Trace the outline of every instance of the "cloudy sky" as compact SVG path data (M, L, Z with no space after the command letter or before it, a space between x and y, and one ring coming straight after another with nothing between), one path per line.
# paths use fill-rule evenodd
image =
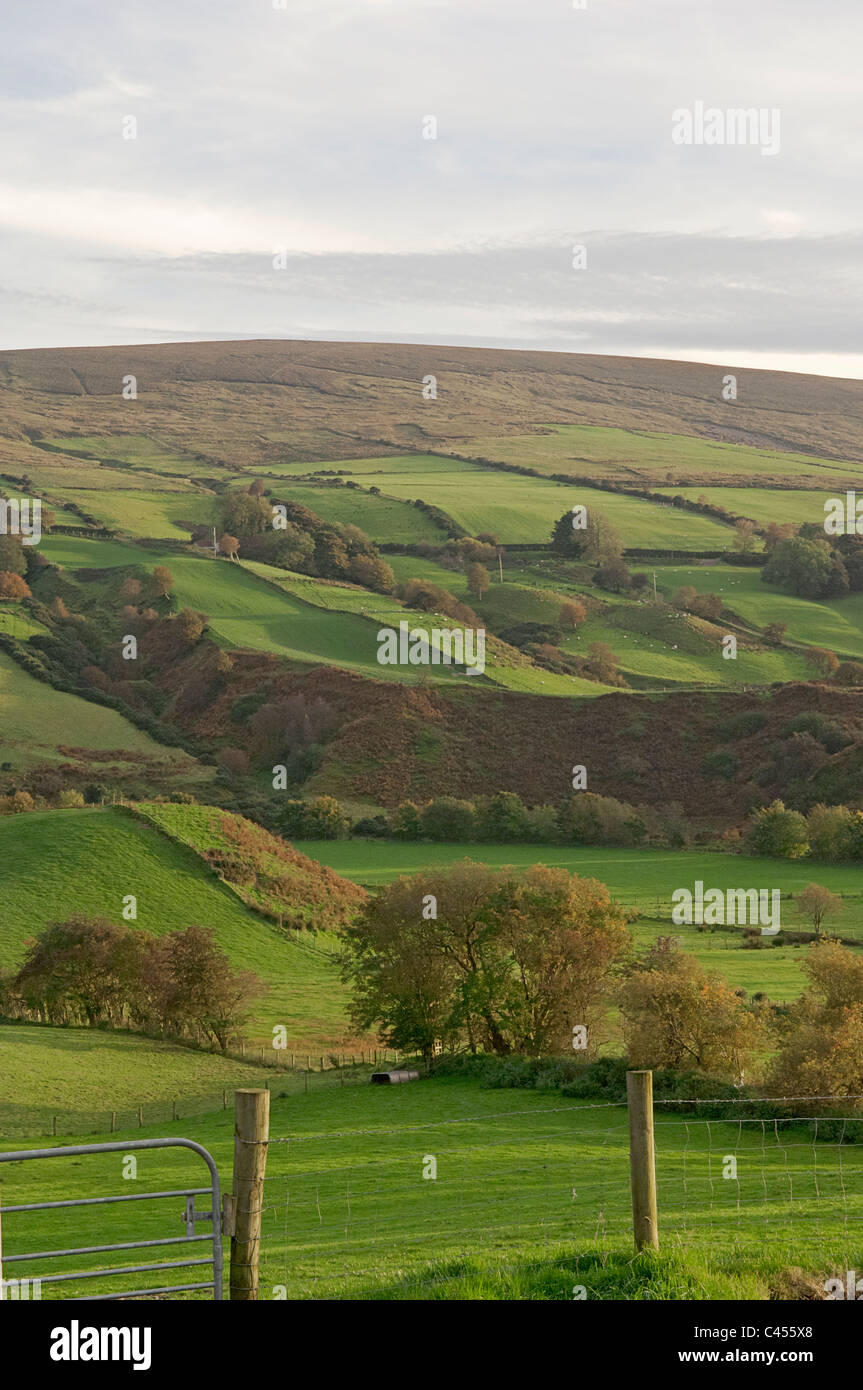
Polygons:
M846 0L583 0L458 0L30 0L10 13L0 64L0 348L262 337L420 341L665 356L863 377L863 105L860 98L863 4ZM697 103L721 113L720 141L676 143L672 134ZM765 126L750 143L730 143L724 113L739 107L763 111Z

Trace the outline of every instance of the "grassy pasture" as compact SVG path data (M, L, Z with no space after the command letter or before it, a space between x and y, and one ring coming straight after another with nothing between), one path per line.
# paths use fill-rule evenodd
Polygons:
M699 878L707 887L777 889L782 893L782 923L790 928L800 927L788 898L815 880L844 898L844 913L835 919L835 929L843 935L863 937L863 887L859 866L851 864L827 864L807 860L773 860L701 850L682 851L574 846L459 844L417 843L352 839L341 841L297 842L297 849L335 869L338 873L372 888L404 875L446 866L465 857L494 866L562 865L571 872L605 882L615 899L647 916L670 921L672 892L678 888L690 888ZM679 927L677 931L687 937L696 935L694 927Z
M0 883L3 906L3 930L0 934L0 966L13 967L20 963L25 939L49 923L77 913L103 916L121 925L124 895L136 895L139 928L158 934L196 924L212 928L216 939L235 964L255 971L270 988L256 1003L247 1033L257 1041L271 1043L273 1024L285 1024L289 1038L326 1049L349 1040L344 1000L329 942L313 933L295 933L290 939L275 926L248 910L234 893L221 883L195 853L119 810L107 807L72 811L47 811L0 818Z
M504 584L500 584L493 570L491 587L481 602L469 595L463 572L447 570L432 561L403 555L391 557L400 583L415 576L442 585L469 603L497 630L526 621L556 625L561 604L571 597L587 597L595 607L575 632L565 633L560 644L565 652L579 656L594 641L606 642L616 654L621 672L637 684L663 687L700 685L731 686L768 684L775 681L806 680L809 674L803 655L787 649L767 647L752 650L741 638L736 660L726 660L722 654L723 625L704 625L672 612L658 615L652 605L605 593L560 572L561 565L544 568L522 563L519 555L506 556ZM728 584L751 572L730 566L684 567L657 567L657 586L669 598L677 587L692 581L686 576L673 586L663 578L671 574L721 575ZM805 608L805 600L792 600L799 608ZM695 586L710 590L712 585L704 582Z
M818 601L799 598L762 583L759 570L721 565L662 565L656 567L658 589L669 599L680 586L690 585L700 592L715 592L722 596L728 609L753 626L762 627L774 621L787 623L789 640L824 647L856 657L863 656L863 594L855 593L838 600Z
M209 522L212 506L212 497L192 491L156 491L127 489L118 491L79 489L65 495L111 529L126 532L135 537L184 539L188 541L190 524Z
M118 540L106 540L64 535L45 536L39 548L52 564L67 567L72 570L83 568L121 568L137 565L143 565L151 569L162 562L164 558L161 553Z
M442 472L399 474L381 480L382 490L409 498L420 497L442 509L473 536L487 531L496 534L502 543L547 542L556 519L578 503L606 516L619 532L624 546L641 547L669 546L683 550L720 549L731 545L731 531L720 523L639 499L574 485L479 469L453 475Z
M395 1088L332 1084L272 1099L271 1141L268 1156L261 1263L261 1298L374 1300L539 1298L572 1301L574 1284L585 1285L589 1298L672 1299L767 1298L771 1280L791 1263L821 1277L860 1264L860 1146L813 1143L805 1131L758 1121L737 1125L660 1112L657 1122L657 1179L663 1256L632 1261L626 1107L573 1102L553 1091L481 1090L475 1082L440 1079ZM97 1229L87 1208L9 1216L3 1226L7 1254L94 1243L94 1229L115 1242L176 1234L176 1214L157 1201L104 1208ZM5 1205L65 1197L128 1193L120 1153L3 1165L1 1177ZM233 1115L225 1112L129 1132L128 1138L181 1134L207 1146L227 1184L233 1148ZM138 1154L136 1181L149 1192L203 1184L204 1165L187 1150L157 1150ZM43 1298L68 1298L109 1287L98 1280L43 1285ZM80 1271L139 1261L139 1252L77 1257ZM173 1285L206 1278L204 1267L145 1276ZM56 1272L45 1261L15 1264L18 1278ZM737 1181L722 1182L723 1154L738 1157ZM141 1287L141 1274L111 1280L112 1290ZM435 1181L422 1179L428 1153L438 1160Z
M731 531L720 523L639 499L572 485L492 471L461 461L428 456L347 460L331 465L382 491L409 500L420 498L440 508L471 534L493 531L503 543L547 542L553 523L577 502L603 513L619 529L624 545L636 547L673 546L682 550L723 548L731 545ZM363 523L359 501L352 515L353 490L323 487L315 488L297 481L290 487L290 494L330 520L356 522L375 539L407 542L421 538L442 540L441 533L434 527L420 535L404 531L405 517L392 517L391 529L377 533ZM372 509L368 513L369 525L378 525ZM413 509L424 522L423 512Z
M811 479L860 476L860 465L806 454L750 447L695 436L586 425L538 425L535 433L505 437L485 436L471 440L469 449L460 450L500 461L526 465L547 472L597 473L635 477L647 482L684 484L691 479L739 475L756 480L760 477L795 477Z
M31 636L48 631L43 625L35 619L18 603L6 601L0 607L0 632L22 641L26 641Z
M577 655L595 640L608 643L617 656L620 669L626 677L637 677L660 686L709 684L717 686L762 685L775 681L806 680L809 674L802 654L779 648L749 649L740 638L736 659L726 659L722 653L723 625L701 624L678 613L660 613L654 620L655 610L649 605L623 603L611 606L604 614L592 615L561 643L563 650Z
M213 467L168 447L164 447L148 436L131 434L113 434L102 436L67 436L47 438L39 442L49 450L115 465L119 464L129 469L148 472L175 474L186 476L197 473L213 473Z
M677 488L657 488L657 492L668 496L681 495L694 501L702 497L712 504L723 506L735 515L749 518L759 524L771 522L800 524L809 523L822 524L825 516L824 503L829 498L837 496L836 491L747 487L681 487Z
M268 467L268 474L291 476L295 474L312 474L316 472L342 472L362 477L364 486L377 485L385 491L389 475L422 474L440 473L445 474L467 473L476 471L475 465L455 458L419 453L415 454L343 459L323 463L310 461L279 464Z
M377 633L381 624L398 627L400 619L425 629L452 625L445 619L407 609L387 598L361 589L323 583L254 562L237 565L187 553L145 549L117 541L99 541L57 535L43 543L47 559L72 569L142 565L150 571L158 564L167 565L175 579L173 594L177 606L194 608L208 613L212 635L229 647L270 651L302 664L331 665L357 670L378 679L414 681L421 678L450 683L467 679L445 665L409 667L379 665ZM492 645L487 651L485 675L469 678L511 689L544 694L597 695L606 688L598 684L542 671Z
M326 520L337 524L358 526L373 542L389 542L412 543L424 540L440 543L447 537L421 509L410 506L406 501L371 494L363 490L322 484L318 486L292 482L272 487L274 497L302 504ZM381 482L382 492L389 489ZM417 491L414 495L422 497L424 493Z
M138 1106L152 1117L170 1118L172 1102L178 1102L178 1116L193 1114L200 1108L213 1108L223 1088L261 1085L266 1074L261 1067L130 1033L9 1023L0 1026L0 1071L4 1079L5 1096L0 1111L0 1144L11 1136L49 1134L56 1115L59 1134L103 1128L108 1110L117 1111L119 1127L135 1125ZM110 1075L110 1090L106 1092L105 1077Z
M70 757L58 751L58 744L83 749L117 751L111 766L124 766L124 751L144 756L183 775L190 775L198 770L193 760L180 750L163 746L111 709L56 689L29 675L4 652L0 652L0 747L3 753L2 761L12 761L16 769L47 761L73 761Z

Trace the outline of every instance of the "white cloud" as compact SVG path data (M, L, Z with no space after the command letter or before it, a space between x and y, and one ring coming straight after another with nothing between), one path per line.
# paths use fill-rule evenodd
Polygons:
M18 292L2 299L2 346L94 341L123 328L148 334L304 331L521 342L614 351L625 332L632 352L676 344L676 352L854 353L862 285L849 249L863 224L863 135L858 116L863 12L855 0L833 0L829 24L809 0L686 0L591 0L582 12L559 0L296 0L277 11L269 0L154 0L139 8L85 0L71 8L33 0L12 15L0 77L0 118L5 134L0 209L0 243L16 256L1 274ZM782 152L768 161L752 148L674 147L670 138L672 110L697 100L716 105L781 108ZM594 228L589 272L579 283L556 260ZM298 257L279 280L267 268L279 246ZM130 113L138 119L138 140L122 140L121 122ZM421 139L425 114L438 118L438 140Z

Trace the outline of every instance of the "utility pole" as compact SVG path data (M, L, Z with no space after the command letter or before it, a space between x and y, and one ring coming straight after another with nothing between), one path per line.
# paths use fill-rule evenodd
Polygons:
M656 573L654 569L653 574L653 581L654 601L657 602L657 596Z

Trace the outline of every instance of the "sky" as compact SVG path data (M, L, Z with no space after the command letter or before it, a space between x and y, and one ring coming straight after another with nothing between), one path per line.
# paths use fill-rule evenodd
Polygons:
M863 104L860 99L863 5L854 0L446 0L31 0L7 12L0 64L0 349L261 337L463 344L663 357L863 377ZM754 112L739 129L733 111Z

